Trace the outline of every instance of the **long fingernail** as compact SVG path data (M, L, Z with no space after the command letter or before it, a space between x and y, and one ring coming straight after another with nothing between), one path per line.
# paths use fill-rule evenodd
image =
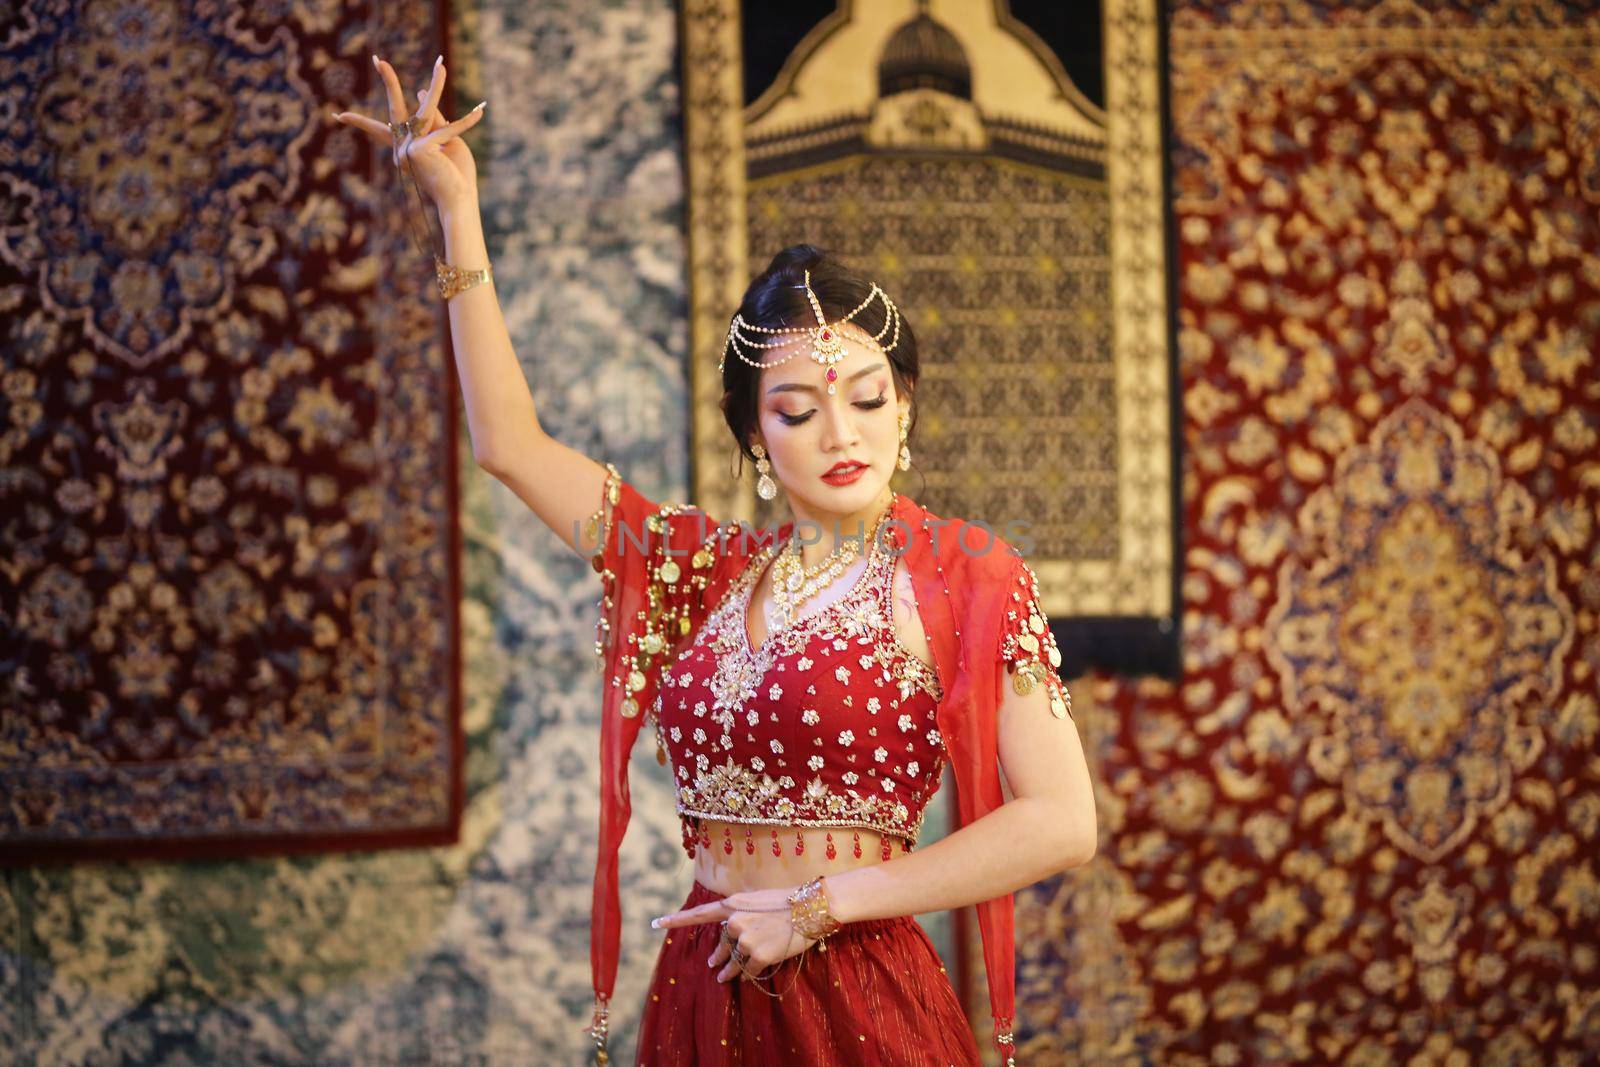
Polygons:
M652 919L650 924L653 929L657 929L661 928L661 919L659 918Z
M476 111L480 111L486 107L487 100L483 101L472 110Z
M442 64L442 60L443 58L441 53L436 59L435 66L436 67Z
M381 69L378 58L375 53L371 56L375 70L378 70L381 74Z

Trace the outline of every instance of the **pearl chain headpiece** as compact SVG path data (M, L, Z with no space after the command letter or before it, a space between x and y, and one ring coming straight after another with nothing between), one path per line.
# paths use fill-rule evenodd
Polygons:
M789 342L781 339L762 343L744 335L746 331L774 336L783 335L802 335L811 338L810 358L826 369L827 391L831 396L836 390L837 369L833 365L845 358L844 339L837 328L841 324L850 321L876 298L883 300L886 311L885 324L870 340L886 353L897 347L900 330L900 317L897 307L875 282L866 298L852 310L833 323L827 321L819 301L810 286L808 269L804 274L804 289L817 320L816 326L771 328L750 324L737 312L730 324L727 342L719 359L719 372L723 369L727 349L731 347L741 360L754 367L763 368L780 365L804 350L802 345L784 357L768 362L757 362L744 354L740 344L756 349L778 348ZM892 335L888 345L882 345L882 339L892 329Z

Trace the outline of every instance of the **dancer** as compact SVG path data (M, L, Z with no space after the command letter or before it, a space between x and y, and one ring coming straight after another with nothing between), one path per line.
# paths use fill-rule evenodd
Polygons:
M1092 788L1033 569L988 528L940 518L889 486L893 471L909 469L919 361L914 332L884 289L809 244L783 250L747 288L719 354L723 414L739 452L755 461L761 498L784 497L792 517L769 536L686 505L649 501L616 471L552 439L542 428L498 306L483 240L472 156L459 137L483 112L445 123L436 106L446 73L439 62L412 118L394 70L373 57L389 93L390 123L347 112L335 116L383 142L436 207L446 238L435 268L448 310L475 458L599 571L602 587L596 649L602 668L601 807L591 949L596 1005L591 1031L603 1064L621 928L616 856L631 813L627 760L639 731L648 725L671 776L694 884L681 908L651 923L665 931L641 1021L636 1064L978 1064L979 1051L950 981L915 914L976 904L997 1046L1013 1064L1013 891L1093 857L1096 831ZM913 847L946 762L954 772L959 829L922 850Z

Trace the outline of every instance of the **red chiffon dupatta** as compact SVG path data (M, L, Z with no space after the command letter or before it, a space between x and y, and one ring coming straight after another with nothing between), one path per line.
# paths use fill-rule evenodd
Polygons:
M600 816L592 908L591 965L596 1000L590 1029L600 1064L608 1063L609 1002L615 986L621 935L618 853L631 816L628 764L634 743L660 687L660 667L689 635L742 569L750 539L738 537L736 526L719 526L696 507L651 502L622 479L609 462L601 506L591 524L588 542L600 545L590 564L600 573L603 591L595 645L603 679L600 743Z

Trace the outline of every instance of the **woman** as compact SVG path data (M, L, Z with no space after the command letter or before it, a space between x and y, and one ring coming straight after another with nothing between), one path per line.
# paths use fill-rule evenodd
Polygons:
M389 145L437 207L447 240L438 275L449 313L475 457L603 575L598 651L603 666L602 803L591 952L597 1002L592 1029L602 1063L620 933L616 854L630 814L627 762L639 729L651 725L661 761L670 764L695 883L681 909L652 923L666 931L640 1026L638 1064L977 1064L978 1051L958 1000L915 914L977 904L998 1048L1012 1062L1012 891L1093 856L1095 825L1092 790L1032 569L988 530L949 523L889 488L894 469L907 469L918 367L915 337L886 292L808 245L783 251L748 288L721 352L724 415L740 452L755 460L764 499L783 493L794 518L768 537L686 506L650 502L618 475L543 432L496 302L479 220L473 157L459 137L483 112L446 124L435 106L446 76L438 62L418 116L391 125L348 112L335 116ZM955 770L960 829L923 850L912 849L945 761ZM394 117L407 110L395 72L375 58Z

